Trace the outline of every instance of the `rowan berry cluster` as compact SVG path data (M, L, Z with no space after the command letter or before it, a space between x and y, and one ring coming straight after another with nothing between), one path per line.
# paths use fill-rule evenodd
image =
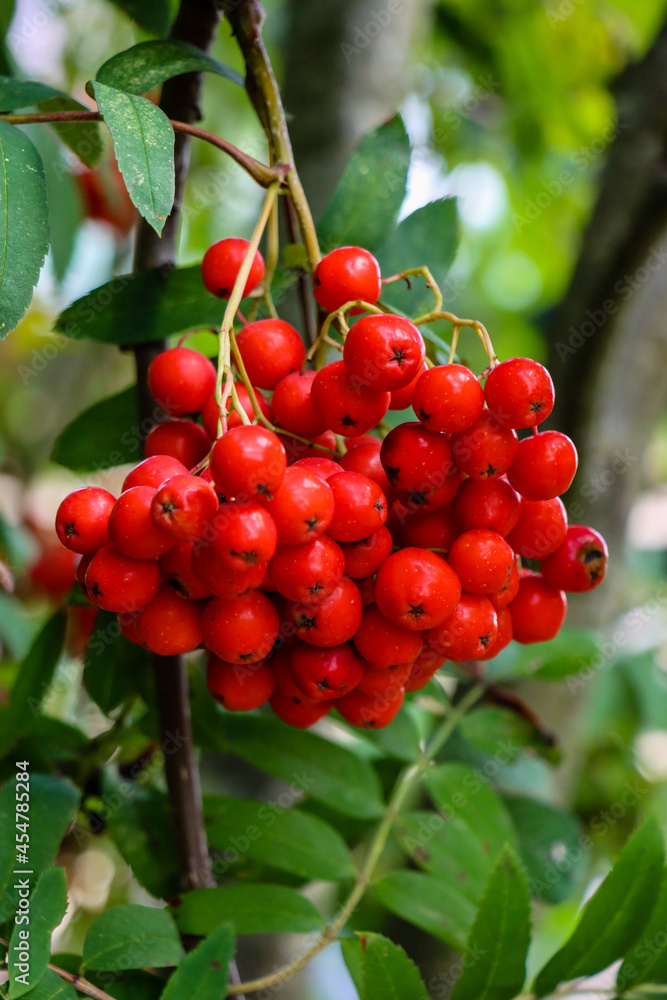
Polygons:
M490 660L512 640L528 644L553 638L565 620L567 591L587 591L601 583L608 559L604 540L589 527L568 524L561 496L570 486L578 464L574 444L558 430L537 431L555 402L552 381L544 366L524 357L491 364L482 380L461 363L430 364L419 327L403 317L377 309L382 279L376 258L358 247L342 247L324 257L314 273L314 297L328 314L319 343L336 343L326 331L338 320L342 358L310 371L303 341L293 326L275 317L246 323L236 336L238 381L222 383L211 360L182 345L158 355L149 369L152 396L170 417L147 435L145 459L130 472L117 499L101 488L82 488L64 498L55 523L61 543L82 557L76 574L91 604L118 613L123 634L157 654L170 655L206 648L208 689L229 710L252 710L268 701L281 720L307 728L334 707L352 725L381 728L391 722L408 691L420 690L445 661ZM202 265L204 282L213 294L229 298L249 244L225 239L208 250ZM243 291L246 296L262 281L265 265L258 251ZM416 416L389 430L382 424L388 411L411 408Z

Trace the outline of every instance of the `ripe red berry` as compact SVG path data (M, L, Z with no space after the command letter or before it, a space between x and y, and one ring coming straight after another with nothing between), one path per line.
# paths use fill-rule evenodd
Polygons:
M494 531L483 529L471 529L458 537L451 547L448 557L449 564L459 577L463 589L469 594L484 595L500 590L506 584L515 561L515 554L504 538Z
M193 541L202 537L206 525L214 516L219 506L216 492L209 483L195 476L188 475L172 477L168 480L154 493L151 503L151 516L154 524L164 536L174 542Z
M232 573L241 572L260 563L266 563L274 556L277 544L277 532L275 523L268 512L260 504L229 502L221 505L207 529L207 538L218 559Z
M311 438L316 437L326 431L326 424L314 410L311 397L312 385L317 373L309 370L304 372L292 371L281 379L275 387L272 398L272 404L275 420L280 427L304 437Z
M364 608L362 623L353 638L354 647L369 664L377 669L386 669L412 663L421 651L423 644L423 637L422 633L400 626L383 615L375 603Z
M416 548L404 548L390 555L381 566L376 577L374 592L379 610L390 620L411 630L425 630L442 623L454 610L461 596L461 584L455 572L440 556L427 550Z
M394 686L384 693L367 694L358 689L339 699L336 703L336 708L344 719L353 725L361 728L378 729L386 727L394 718L402 705L404 698L404 691L399 686Z
M490 529L505 537L516 525L520 515L520 498L507 481L500 479L475 480L469 478L460 485L458 492L452 503L452 511L462 531L478 528Z
M315 703L304 698L303 700L283 693L280 689L276 689L270 700L271 707L276 715L285 723L294 727L307 729L331 711L332 701L327 701Z
M498 627L497 613L490 601L484 596L463 593L455 610L444 623L429 632L427 640L429 646L439 654L454 662L462 662L479 658L496 642Z
M260 591L255 590L245 596L230 599L215 597L206 605L202 614L202 625L204 641L208 648L226 662L245 664L258 662L268 655L278 635L279 623L278 613L270 599Z
M180 419L166 421L155 426L148 434L144 443L144 453L146 457L163 456L170 456L180 461L187 470L194 468L208 454L210 447L210 441L203 427L189 420Z
M306 457L325 457L332 458L336 449L336 440L335 435L330 429L306 443L288 434L278 434L286 450L288 466Z
M565 539L567 528L567 514L563 503L558 496L547 501L535 501L522 499L519 518L514 528L506 535L506 539L518 555L528 559L541 560L552 554L562 543Z
M116 501L112 494L106 490L95 487L84 487L69 494L58 507L55 523L56 532L62 545L71 551L83 554L93 554L108 542L108 524L111 511Z
M574 444L566 435L556 431L546 431L520 441L516 455L508 471L507 476L510 483L524 498L531 500L548 500L565 493L571 484L577 469L577 454Z
M452 435L451 442L453 459L459 470L474 479L498 478L507 472L517 452L518 439L514 430L500 425L488 410L484 410L478 420L467 429Z
M497 611L498 626L496 639L482 654L478 655L477 659L484 661L492 659L506 647L513 638L513 631L512 618L508 607L499 607Z
M211 451L210 464L212 476L218 490L229 499L234 498L241 500L262 498L271 499L277 492L283 480L287 466L285 450L279 438L271 431L261 426L245 425L230 430L215 442Z
M317 302L328 312L333 312L349 301L358 299L374 305L379 298L381 290L381 277L378 262L372 254L362 248L351 246L344 246L332 251L323 257L316 267L314 274L314 295Z
M461 364L446 364L426 370L418 380L412 399L412 406L419 420L430 430L449 434L464 431L479 419L482 413L484 404L484 393L479 382L471 370Z
M296 685L306 697L314 701L326 701L338 698L354 689L360 681L364 671L364 665L354 648L349 642L326 648L314 648L303 643L297 644L290 652L290 669Z
M608 562L608 549L602 536L587 526L572 525L567 530L565 540L554 552L542 561L541 572L546 582L556 589L568 592L585 592L593 589L601 583L604 577Z
M420 690L424 688L435 674L445 662L445 658L425 644L422 651L411 666L411 670L405 685L406 692L410 692Z
M285 610L286 621L297 636L309 644L321 647L328 647L338 645L351 639L359 627L362 617L362 603L358 588L349 578L343 576L331 594L318 604L304 604L297 602L289 603Z
M142 644L156 654L165 656L185 653L195 649L202 644L201 613L201 605L197 602L177 596L171 589L162 586L152 601L136 615L136 630Z
M270 564L271 580L277 591L289 600L307 604L317 604L330 595L337 587L345 571L345 557L339 545L327 535L322 535L305 544L296 546L279 546Z
M368 664L365 669L361 680L358 685L356 690L365 694L382 695L392 699L404 693L405 685L411 673L412 661L397 665L393 665L387 668L375 668ZM413 637L418 633L411 633Z
M219 557L210 543L195 543L190 553L191 569L196 580L208 590L208 596L214 595L231 599L231 598L244 596L252 590L263 586L267 565L267 561L259 561L241 570L230 568L227 562Z
M363 579L375 574L387 557L391 554L393 546L392 537L386 526L382 526L378 530L368 537L352 543L342 543L341 548L343 552L345 561L345 574L354 580Z
M216 379L216 370L212 361L199 352L186 347L177 347L160 353L151 363L148 370L148 381L150 392L158 404L171 416L180 417L201 412L208 397L214 392Z
M281 379L300 368L305 358L305 346L297 330L286 321L276 318L267 318L250 323L237 333L237 345L251 383L262 389L273 390Z
M334 497L330 484L315 472L301 466L292 465L287 469L282 484L272 499L262 499L262 505L269 512L275 523L281 545L300 545L310 541L327 531L334 515Z
M512 565L508 578L504 585L498 590L486 595L496 610L504 608L512 601L518 592L520 580L520 576L516 560Z
M218 438L218 424L220 411L214 395L210 395L204 405L202 412L203 425L207 435L212 442ZM234 382L235 388L241 406L251 421L254 419L254 410L248 391L242 382ZM235 410L231 410L231 400L229 396L226 403L227 419L227 429L229 430L242 425L241 415ZM267 419L272 422L273 418L272 409L258 390L256 396L260 410Z
M137 559L118 553L111 544L103 546L93 557L86 572L85 582L88 599L97 606L110 612L135 611L148 605L156 595L160 586L160 573L156 560Z
M129 472L123 483L122 492L137 486L152 486L155 490L168 479L177 476L188 474L188 469L183 463L169 455L159 454L145 459Z
M207 664L206 678L208 690L215 699L229 711L249 711L259 708L268 701L275 689L275 680L269 666L262 661L246 665L225 662L215 655L210 655Z
M366 538L378 530L386 522L388 511L387 503L384 495L377 483L358 473L345 471L330 477L327 481L333 495L335 506L332 519L328 527L328 533L339 542L354 542Z
M155 491L151 486L137 486L123 492L114 506L109 519L109 538L117 552L138 559L149 559L156 558L167 550L174 544L174 540L163 533L154 523L150 512Z
M403 423L390 431L384 440L380 453L381 461L390 483L398 492L398 496L406 507L413 510L434 510L452 500L459 487L459 475L453 464L449 441L445 435L427 430L420 422Z
M526 573L522 577L517 595L508 607L512 620L514 639L520 643L525 644L546 641L555 637L563 623L567 608L567 600L564 592L553 588L538 574Z
M422 366L410 382L402 388L392 392L389 410L396 411L404 410L411 406L416 386L423 372L427 370L425 365Z
M202 262L202 279L209 292L221 298L229 298L249 246L248 241L238 238L226 238L212 245L205 253ZM261 281L264 275L264 262L260 252L256 251L249 275L243 291L244 297L250 294Z
M381 488L388 502L395 496L395 492L388 479L380 458L381 447L382 443L378 437L357 444L353 444L357 439L353 439L346 453L340 460L340 465L343 470L359 473L372 480Z
M539 363L527 358L514 358L505 361L493 368L486 379L484 394L488 408L500 424L516 428L533 427L543 422L551 413L554 403L554 386L548 371Z
M362 317L351 327L344 344L344 363L351 377L380 390L393 391L403 388L411 382L424 363L425 349L423 338L418 328L407 319L389 314L371 314Z
M183 542L174 545L165 553L159 557L158 562L161 576L165 586L170 587L178 596L195 600L207 598L213 595L213 590L199 580L192 569L191 558L193 543Z
M368 431L381 421L387 411L390 400L390 394L370 387L349 374L343 361L337 361L327 365L319 371L313 381L311 393L312 404L317 414L331 431L350 437L355 437Z
M299 459L293 463L293 467L307 469L314 472L326 481L333 475L342 471L342 467L339 463L328 458L311 456Z
M441 507L434 511L412 511L404 507L399 500L392 509L391 524L388 524L396 541L404 546L428 549L440 549L445 555L460 532L449 505Z

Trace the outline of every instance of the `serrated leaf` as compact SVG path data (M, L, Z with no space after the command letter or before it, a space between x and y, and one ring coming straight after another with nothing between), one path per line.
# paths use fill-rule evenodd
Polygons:
M111 57L98 71L96 77L98 81L130 94L140 95L169 79L188 72L211 72L244 86L243 78L235 71L195 46L183 41L168 39L142 42Z
M581 826L572 814L548 804L522 796L505 796L505 802L518 833L520 853L527 872L531 894L539 899L554 904L568 899L575 890L584 869L585 855L579 844Z
M398 116L366 136L352 155L317 227L321 245L324 253L343 245L357 245L374 252L388 237L395 226L405 193L410 156L410 145L402 120Z
M512 1000L520 991L526 976L526 959L530 938L530 907L528 887L518 859L510 848L504 848L490 876L466 946L466 955L462 973L454 989L452 1000Z
M0 339L4 338L18 323L30 303L49 245L49 224L45 176L42 161L34 146L25 133L16 127L0 120Z
M101 611L86 647L83 680L87 691L104 713L108 715L137 689L136 683L142 672L148 672L151 667L151 656L146 650L127 639L120 631L117 614ZM105 429L109 426L101 419L98 424ZM93 427L98 426L93 413Z
M159 235L173 206L174 194L174 132L169 120L162 110L147 99L120 91L95 80L93 88L98 107L111 134L117 161L131 200L141 214Z
M288 727L278 720L268 716L239 718L228 715L225 719L225 728L232 751L260 769L291 784L295 790L324 803L341 812L361 818L374 819L382 814L381 789L377 774L370 764L356 756L352 751L334 744L315 734Z
M228 852L292 873L306 879L340 880L351 877L353 873L348 850L340 834L331 826L322 820L293 808L286 808L257 801L211 796L204 801L204 813L209 843L223 853Z
M321 928L323 923L321 916L311 901L293 889L274 885L248 884L190 891L184 895L174 912L181 934L207 935L224 923L232 922L236 934L279 933L307 933Z
M624 955L640 936L656 902L660 889L664 859L664 846L662 836L656 820L651 818L636 831L627 843L613 868L587 903L571 936L542 969L535 980L534 989L538 997L545 996L559 984L581 976L589 976L607 967Z
M32 988L29 993L25 994L27 1000L78 1000L78 995L71 984L62 979L55 971L47 968L39 983Z
M449 197L427 204L403 220L378 251L377 256L384 277L409 269L427 265L436 281L445 295L444 308L447 308L445 280L456 255L460 234L455 198ZM429 309L434 302L433 295L419 275L411 278L411 290L403 280L383 286L382 301L408 315L414 316Z
M203 285L200 265L194 265L187 268L176 268L165 274L155 271L134 275L124 275L115 278L72 303L56 320L54 330L76 339L86 338L105 343L129 345L155 340L198 327L219 327L223 310L219 299L209 293Z
M168 0L110 0L114 5L123 11L141 27L153 34L161 36L167 33L171 20L171 8Z
M117 971L132 969L169 967L178 965L184 954L178 931L172 917L168 911L134 904L123 904L108 910L96 919L90 927L84 943L82 968L88 968L100 971Z
M15 924L9 944L9 955L13 957L9 966L10 984L9 996L11 1000L29 993L32 987L36 985L44 974L49 963L51 934L61 921L67 907L67 886L64 868L54 867L45 870L39 879L29 901L29 926ZM16 952L20 951L27 939L29 946L29 957L27 975L27 981L21 981L26 971L16 964Z
M29 856L30 864L24 867L31 869L30 884L33 888L41 872L52 864L69 825L75 814L79 800L79 792L69 781L40 774L30 774L29 782L30 798L30 845ZM0 788L0 924L16 912L19 897L14 885L16 878L12 871L18 867L15 838L16 828L16 782L13 778Z
M373 885L373 893L388 910L458 950L463 950L475 917L476 907L457 885L433 876L411 871L397 871L389 874Z
M136 389L133 387L94 404L80 414L63 429L55 441L52 457L53 461L74 471L95 471L102 467L106 468L142 460L142 436L138 417ZM116 687L110 676L108 696L112 698L112 689Z
M341 943L343 957L355 983L361 1000L429 1000L429 995L417 967L402 948L380 934L367 932L357 932L357 939L344 939Z
M228 968L234 954L235 939L231 925L223 924L215 930L190 953L183 960L174 975L170 979L160 1000L219 1000L224 996L228 983Z
M659 897L648 922L642 932L641 937L627 954L619 971L615 987L620 991L630 990L644 983L665 983L667 979L667 917L667 870L663 868Z

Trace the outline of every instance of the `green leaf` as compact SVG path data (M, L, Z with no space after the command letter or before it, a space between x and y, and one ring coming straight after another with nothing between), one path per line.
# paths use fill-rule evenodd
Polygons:
M667 935L664 931L667 927L667 870L663 869L659 897L648 923L644 928L640 939L626 955L617 977L616 987L619 991L627 991L645 983L665 983L667 979Z
M105 818L111 838L139 882L156 898L171 898L178 894L179 884L176 847L171 821L170 808L165 794L155 787L143 787L137 783L114 779L106 774L104 781Z
M0 339L4 338L18 323L28 306L49 246L49 225L45 177L42 161L27 135L15 126L0 121Z
M36 125L31 127L31 136L44 164L52 239L51 244L51 258L57 280L62 282L71 261L77 235L83 216L83 209L81 193L74 175L67 165L61 147L50 131Z
M549 681L559 681L567 677L588 669L601 657L601 647L599 639L588 630L562 629L554 639L547 642L524 645L514 643L489 662L493 679L503 678L512 679L529 677Z
M209 843L220 851L226 860L226 851L292 873L306 879L340 880L352 877L353 871L345 842L337 831L324 821L293 808L284 808L277 804L216 796L205 799L204 811Z
M388 910L458 950L463 950L475 917L476 907L457 885L429 875L411 871L397 871L389 874L373 885L373 893Z
M381 789L377 774L369 763L357 757L352 751L336 745L315 734L285 726L281 721L267 716L238 718L228 715L225 719L225 726L232 751L260 769L291 784L293 789L328 805L340 812L361 818L374 819L382 814Z
M605 968L624 955L639 937L656 901L660 888L664 858L664 846L662 836L656 820L651 818L636 831L625 846L616 864L584 907L577 926L568 940L539 973L535 982L534 989L538 997L548 994L559 984L581 976L588 976Z
M445 282L448 273L454 260L460 236L456 204L456 199L449 197L427 204L404 219L379 250L377 256L383 276L387 276L427 264L436 282L445 295L445 308L447 308ZM382 300L401 311L414 316L429 309L434 301L433 295L419 275L410 278L411 289L402 281L383 286Z
M518 833L521 857L527 871L530 889L533 896L549 903L559 903L569 898L577 887L585 866L585 853L580 843L582 832L580 825L572 814L548 804L522 796L505 796L505 802Z
M183 41L169 40L142 42L111 57L99 70L96 77L98 81L130 94L140 95L169 79L187 72L211 72L244 86L243 78L235 71L195 46Z
M168 0L112 0L113 4L124 12L142 28L151 33L160 36L165 35L169 28L171 20L171 8Z
M499 747L505 747L502 764L512 764L526 747L530 747L550 761L558 762L560 752L550 735L538 729L527 719L507 709L497 706L483 706L464 718L459 728L460 736L488 757L496 757Z
M417 967L402 948L378 933L357 932L357 939L344 939L341 943L343 957L355 983L361 1000L429 1000L429 995Z
M26 1000L78 1000L78 995L70 984L62 979L57 973L48 968L39 982L29 993L25 994Z
M409 703L403 708L387 726L377 730L369 729L363 736L382 750L385 756L408 762L412 762L419 753L420 734L418 725Z
M223 310L219 300L205 289L201 277L201 269L198 264L187 268L175 268L166 275L156 271L117 277L72 303L57 319L54 330L76 339L87 338L106 343L128 345L155 340L198 327L219 327Z
M127 639L120 631L117 614L100 612L86 649L83 679L87 691L104 713L108 715L137 689L137 680L143 672L149 672L151 665L150 655L146 650ZM98 422L105 431L108 426L103 419ZM105 435L98 432L97 441ZM93 428L97 424L93 415ZM63 435L57 440L62 441Z
M526 959L530 938L530 907L528 887L520 863L510 848L504 848L488 881L466 948L466 959L462 973L454 989L452 1000L512 1000L520 991L526 977Z
M67 907L67 883L64 869L60 867L52 867L43 872L29 900L29 925L15 923L10 941L9 954L13 958L9 966L10 984L9 997L13 1000L28 993L33 985L37 985L49 965L51 934L61 921ZM26 969L21 969L21 963L16 964L16 955L27 942L29 958Z
M196 890L184 894L174 912L181 934L207 935L225 922L232 922L236 934L281 933L306 933L320 929L323 924L321 916L311 901L293 889L275 885L249 884Z
M32 769L48 773L54 765L64 761L71 761L85 754L91 742L82 731L56 718L44 715L39 715L30 730L29 734L15 745L14 753L18 758L30 760Z
M34 872L29 881L33 887L42 871L52 865L63 838L75 814L79 800L79 792L69 781L35 773L29 777L30 864L25 866ZM0 924L16 912L19 897L14 885L17 877L13 873L14 869L22 867L17 861L15 837L16 831L16 782L13 778L0 788Z
M96 973L92 970L87 973L86 978L106 992L112 987L114 1000L157 1000L161 997L164 986L164 981L154 974L141 971L123 971L121 975L112 975L108 973Z
M169 967L178 965L184 954L180 938L172 917L168 911L134 904L123 904L106 911L93 922L89 929L84 943L82 968L90 968L99 971L117 971L132 969Z
M231 925L223 924L215 930L190 953L184 958L176 972L170 979L162 996L162 1000L220 1000L225 994L228 983L228 967L233 957L235 944L233 931Z
M48 691L63 645L66 623L65 611L60 610L49 619L38 634L20 667L18 676L10 692L9 707L9 720L0 735L0 758L4 755L18 739L28 733L36 720L41 703Z
M8 76L0 76L0 112L14 112L40 103L55 97L68 97L64 92L38 81L27 81Z
M149 100L135 95L128 95L95 80L93 87L96 101L111 134L118 164L132 202L150 225L160 234L173 205L174 195L174 132L167 116Z
M27 653L31 645L32 633L27 612L22 602L12 595L0 591L0 638L8 654L15 659L22 659Z
M63 429L55 441L51 460L65 467L77 471L92 471L141 460L143 454L141 429L138 417L136 389L132 387L124 391L94 404L80 414ZM113 700L118 694L117 685L113 677L102 679L107 688L106 693L101 690L101 684L92 683L100 697ZM125 642L118 640L120 649L126 650ZM94 634L99 637L99 631L102 626L98 624ZM103 662L111 662L109 653ZM102 641L96 640L95 650ZM136 654L132 654L132 661L135 662ZM86 662L94 656L92 652Z
M341 245L357 245L374 252L387 238L395 226L405 193L410 156L410 145L402 120L398 116L364 138L357 150L353 153L318 225L318 234L324 253Z
M15 111L36 105L42 111L63 111L78 110L89 111L90 109L64 92L37 81L25 81L6 76L0 76L0 111ZM61 139L86 165L91 166L98 160L102 150L102 141L98 123L94 121L88 122L71 122L51 123L51 127L57 132Z

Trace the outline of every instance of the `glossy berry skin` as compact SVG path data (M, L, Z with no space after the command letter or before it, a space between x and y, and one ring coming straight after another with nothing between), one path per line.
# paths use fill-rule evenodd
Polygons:
M207 536L216 555L229 571L235 573L243 571L258 564L270 561L276 551L277 541L277 531L274 521L264 508L254 503L242 504L235 502L222 504L211 522Z
M415 389L419 379L423 373L427 370L425 365L422 366L410 382L406 386L392 392L389 410L398 411L409 408L412 404Z
M366 694L358 689L338 700L335 707L346 721L359 728L376 729L384 728L393 720L403 704L404 692L399 687L395 687L383 694Z
M312 456L303 458L294 462L292 467L307 469L314 472L326 481L333 475L344 470L339 463L329 458Z
M354 542L368 537L385 524L388 513L387 502L381 489L375 482L358 473L345 471L330 477L327 482L333 494L335 505L333 517L328 527L328 533L339 542Z
M154 653L164 656L182 654L193 650L202 644L201 613L201 605L197 602L179 597L170 589L162 586L152 601L136 615L136 630L141 643Z
M418 419L429 430L450 434L463 431L477 421L482 414L484 403L484 394L479 382L472 371L461 364L447 364L426 370L418 380L412 398L412 406Z
M324 457L333 458L336 448L336 441L335 434L330 430L326 430L323 434L319 435L307 444L287 434L278 434L286 450L288 466L306 457Z
M345 574L353 579L364 579L375 574L387 557L391 554L393 546L392 537L386 526L382 526L376 532L364 539L350 543L341 543L341 548L344 555L345 565Z
M462 482L452 504L452 512L462 531L478 528L490 529L505 537L516 525L520 515L521 505L520 498L506 480L498 479L475 480L470 478Z
M220 411L214 393L207 398L202 411L202 422L207 435L212 442L218 438L218 424ZM241 406L251 421L254 417L254 411L251 399L247 389L242 382L235 382L234 384ZM235 410L231 410L231 398L228 398L226 403L227 419L227 429L229 430L242 425L241 415ZM256 396L261 412L269 421L273 421L273 411L261 393L257 391Z
M71 551L86 555L92 555L108 542L108 524L111 511L116 501L115 497L106 490L95 487L85 487L68 494L58 507L55 522L56 533L61 544Z
M541 560L552 554L565 540L567 528L567 516L564 504L559 497L544 501L535 501L522 499L519 518L514 528L506 535L506 539L518 555L528 559Z
M489 594L499 590L506 584L515 561L515 554L505 540L496 532L485 529L472 529L461 534L452 545L448 557L448 562L459 578L464 591L470 594L481 595Z
M307 543L296 546L279 546L270 564L271 580L277 591L289 600L305 604L318 604L334 592L345 572L345 557L340 546L327 535L323 535Z
M109 544L104 546L93 556L86 572L85 581L87 597L94 604L104 610L117 612L138 610L148 605L157 594L160 586L160 576L157 560L142 560L123 555L118 552Z
M117 552L138 559L150 559L155 558L166 552L175 542L162 532L154 523L150 512L155 492L151 486L137 486L123 492L114 506L109 519L109 538Z
M237 345L249 378L252 385L265 390L273 390L281 379L290 373L299 370L305 358L305 346L298 332L292 325L281 319L275 318L267 318L255 321L242 328L237 335Z
M405 687L406 692L410 692L420 690L424 688L435 674L445 662L445 658L439 655L426 644L422 651L412 665Z
M459 476L453 464L450 444L446 436L428 430L418 422L402 424L390 431L382 443L380 455L381 461L390 483L398 492L399 498L411 510L434 510L451 501L459 488Z
M348 578L343 576L331 594L316 605L293 602L286 606L286 620L296 636L311 645L325 647L341 644L352 638L361 623L362 615L362 602L358 587Z
M313 725L331 711L332 701L314 703L305 699L304 700L284 694L280 689L276 689L270 700L271 707L276 715L285 723L295 728L306 729Z
M81 592L85 595L87 594L87 590L85 582L85 575L94 553L87 555L82 555L76 566L75 575Z
M512 565L507 579L504 585L498 590L486 595L496 610L506 607L514 598L518 592L520 581L520 575L516 561Z
M365 669L363 676L356 689L365 694L381 695L393 700L404 692L405 685L411 673L412 661L403 664L391 666L387 668L375 668L368 664Z
M277 492L283 480L287 464L285 450L279 438L271 431L261 426L245 425L230 430L215 442L211 451L210 463L211 473L217 489L228 498L242 500L265 498L270 500Z
M314 410L311 397L312 385L317 373L313 371L298 372L292 371L281 379L274 388L272 403L275 420L280 427L304 437L311 438L316 437L326 430L326 424Z
M276 525L279 542L283 545L302 545L323 534L330 526L334 513L335 504L333 492L328 482L308 468L291 466L287 470L281 486L271 500L262 497L262 505L270 514Z
M473 595L464 593L452 615L441 625L429 632L427 641L430 648L434 649L437 653L454 662L463 662L479 658L495 643L498 631L497 613L490 601L485 596Z
M567 608L567 600L564 592L553 588L539 574L527 573L522 577L517 595L508 606L512 621L514 639L520 643L527 644L553 639L562 626Z
M364 608L362 622L353 639L354 646L363 658L375 669L388 669L412 663L421 651L423 644L423 633L402 627L384 616L375 603Z
M382 442L377 438L357 444L353 444L356 439L352 439L352 446L340 459L340 466L346 471L351 471L359 473L374 481L381 488L388 502L395 496L395 492L388 479L382 464L380 456Z
M317 703L306 696L297 685L294 679L291 668L291 652L293 647L284 645L275 649L267 662L275 678L276 688L290 697L315 704ZM294 645L298 644L295 639Z
M315 412L332 432L349 437L355 437L365 433L377 425L387 412L391 395L385 391L377 390L350 376L343 361L337 361L327 365L318 372L312 384L311 397Z
M499 478L507 472L517 452L518 440L516 433L513 429L501 426L489 412L485 409L479 419L466 430L453 434L451 438L451 443L453 460L460 471L475 479Z
M210 655L207 663L206 678L208 690L215 699L229 711L249 711L259 708L269 700L275 689L275 681L272 672L266 663L260 661L247 666L225 662L215 655Z
M456 574L446 562L437 554L418 548L404 548L392 554L381 566L376 577L374 592L379 610L392 621L408 629L417 631L432 628L442 623L454 610L461 596L461 584Z
M345 339L343 359L350 376L376 389L392 392L403 388L411 382L424 363L425 347L423 338L418 328L407 319L397 316L385 314L370 314L362 317L352 325Z
M189 420L176 419L166 421L155 426L148 434L144 443L144 451L145 457L168 455L180 461L185 467L186 471L195 467L208 454L210 447L210 441L203 427Z
M258 662L268 655L278 635L279 623L278 613L270 599L260 591L255 590L245 596L232 599L216 597L209 601L202 613L202 626L205 645L220 658L230 663L247 664Z
M591 590L598 586L603 580L608 562L608 552L606 544L601 535L589 527L578 525L571 525L567 530L564 542L549 556L542 561L541 572L546 582L556 589L579 593Z
M363 676L364 666L362 661L351 644L346 642L332 647L317 649L299 642L290 652L290 668L295 684L312 701L326 701L338 698L354 689Z
M194 543L190 556L192 573L199 584L207 589L209 594L229 599L244 596L252 590L260 588L263 583L268 562L260 561L241 570L232 570L227 563L220 559L211 545Z
M137 486L152 486L155 490L167 480L173 477L188 474L188 469L183 463L169 455L156 455L145 459L129 472L122 485L122 492Z
M477 656L477 659L484 661L492 659L503 649L509 644L513 637L513 631L512 618L509 609L506 607L497 608L497 615L498 625L496 639L483 653Z
M503 425L519 429L536 426L542 423L551 413L554 403L554 389L552 380L546 368L537 362L527 358L513 358L505 361L493 368L486 379L484 394L488 408L498 422Z
M249 246L248 241L238 238L226 238L212 245L205 253L202 262L202 279L208 291L220 298L229 298ZM264 275L264 262L260 252L257 250L243 292L243 297L249 295L260 283Z
M200 412L209 396L214 392L216 379L216 369L211 360L199 352L186 347L177 347L160 353L151 363L148 370L148 384L152 396L165 412L176 418Z
M576 472L578 459L574 444L566 435L556 431L546 431L534 436L528 437L520 442L516 455L507 473L507 477L511 485L525 498L531 500L548 500L565 493L571 484Z
M212 519L218 508L218 500L214 489L202 479L191 475L171 477L153 494L150 511L153 523L165 537L173 542L193 541L202 536L206 523Z
M446 554L460 532L449 505L441 507L434 511L410 511L399 502L392 508L392 526L394 537L403 546L442 550Z
M346 246L337 248L324 256L317 266L314 273L314 296L319 305L329 313L338 309L347 302L359 299L374 305L379 300L381 289L381 277L378 262L371 253L359 247Z
M180 597L195 600L207 598L213 596L213 591L196 577L191 564L191 556L194 544L186 542L176 544L158 559L158 563L163 583Z

